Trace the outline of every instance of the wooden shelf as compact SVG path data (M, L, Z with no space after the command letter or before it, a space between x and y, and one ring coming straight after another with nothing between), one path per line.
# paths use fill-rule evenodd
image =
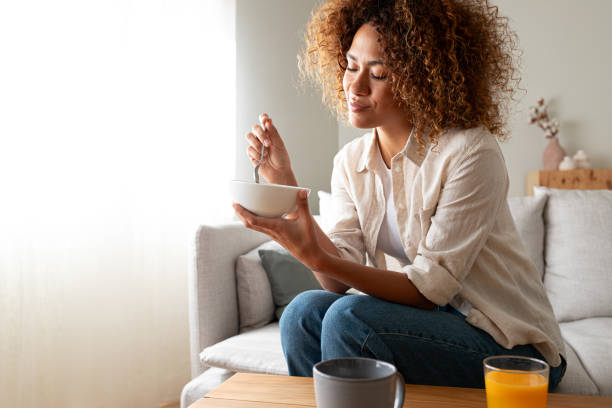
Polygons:
M528 172L526 182L526 195L533 195L533 186L541 186L560 189L572 189L587 190L612 189L612 169L575 169L577 170L538 171Z

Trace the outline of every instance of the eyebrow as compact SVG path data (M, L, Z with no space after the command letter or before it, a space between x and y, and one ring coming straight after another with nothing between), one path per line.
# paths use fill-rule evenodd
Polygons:
M379 65L384 65L383 61L379 60L371 60L373 61L368 61L367 64L368 66ZM348 58L356 62L357 60L357 58L351 54L349 53L347 53L347 58Z

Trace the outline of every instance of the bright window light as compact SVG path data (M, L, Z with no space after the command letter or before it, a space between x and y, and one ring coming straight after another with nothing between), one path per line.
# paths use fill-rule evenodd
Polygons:
M188 379L187 276L190 246L199 224L229 221L233 216L227 182L234 176L235 140L235 4L227 0L22 0L0 2L0 308L1 380L9 406L86 406L97 394L99 406L158 406L163 401L177 399L177 392ZM108 394L98 387L100 378L106 378L114 392Z

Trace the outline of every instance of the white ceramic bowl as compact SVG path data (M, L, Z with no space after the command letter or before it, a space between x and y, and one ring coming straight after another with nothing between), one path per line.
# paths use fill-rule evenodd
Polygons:
M292 212L297 208L296 200L298 191L303 190L307 190L310 194L310 189L284 185L258 183L235 180L230 182L230 190L233 201L239 204L248 210L259 216L272 218L273 217L279 217Z

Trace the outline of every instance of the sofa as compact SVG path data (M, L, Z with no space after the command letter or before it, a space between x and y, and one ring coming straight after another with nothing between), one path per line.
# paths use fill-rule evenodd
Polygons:
M612 396L612 343L612 190L561 190L537 187L533 196L508 198L508 203L524 245L541 275L564 339L567 368L564 378L555 392L601 396ZM218 225L203 225L197 229L191 252L192 258L189 274L189 298L191 381L182 389L181 406L185 408L237 372L249 372L288 375L287 367L282 353L278 322L275 317L271 288L258 256L258 249L281 248L265 235L248 229L238 222ZM315 217L324 230L331 222L326 217L329 213L330 195L319 191L320 215ZM394 269L393 259L388 259L389 268Z

